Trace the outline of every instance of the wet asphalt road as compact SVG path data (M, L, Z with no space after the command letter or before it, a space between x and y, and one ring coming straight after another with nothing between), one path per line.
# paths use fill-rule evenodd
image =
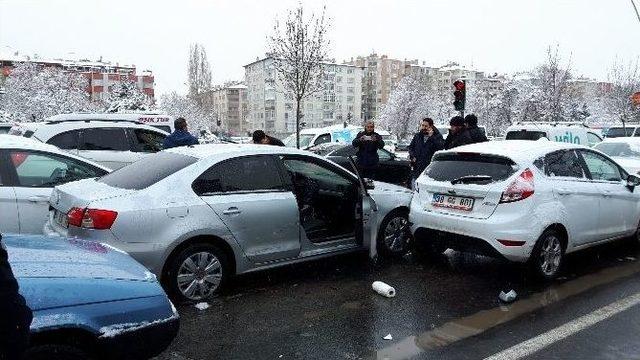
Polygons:
M365 254L354 254L238 277L225 294L209 302L210 308L201 311L190 305L179 306L181 329L179 335L159 359L447 359L476 359L490 356L512 347L521 348L519 344L618 300L640 292L640 251L637 245L621 242L592 249L568 257L561 279L549 284L542 284L530 278L521 267L493 259L449 251L440 261L419 262L410 255L374 269L369 264ZM535 359L563 359L640 358L640 304L530 354ZM370 288L374 280L384 281L396 288L396 298L388 299L375 294ZM501 305L497 297L500 291L510 289L518 291L518 300L509 306ZM383 340L386 334L391 334L394 340Z

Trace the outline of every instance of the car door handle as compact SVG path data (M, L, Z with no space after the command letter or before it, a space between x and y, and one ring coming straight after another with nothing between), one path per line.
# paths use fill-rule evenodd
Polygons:
M228 215L240 214L242 212L236 207L231 207L221 213Z
M573 191L563 188L558 188L557 191L559 195L568 195L573 194Z
M42 202L48 202L50 197L49 196L37 195L36 196L32 196L27 198L28 201L37 203Z

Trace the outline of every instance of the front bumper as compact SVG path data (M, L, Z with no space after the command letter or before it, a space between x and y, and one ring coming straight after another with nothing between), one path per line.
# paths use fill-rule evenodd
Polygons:
M466 217L460 215L446 214L433 211L426 211L415 199L411 205L409 220L412 224L411 231L416 242L437 242L443 247L497 257L502 257L515 262L526 262L529 258L535 244L541 232L541 226L535 214L519 212L512 204L501 204L489 218L483 219ZM497 240L525 241L522 246L505 246Z
M102 336L98 339L98 343L106 358L111 359L147 359L158 355L164 351L171 343L176 336L179 330L179 319L176 317L168 320L123 332L115 336L111 337Z

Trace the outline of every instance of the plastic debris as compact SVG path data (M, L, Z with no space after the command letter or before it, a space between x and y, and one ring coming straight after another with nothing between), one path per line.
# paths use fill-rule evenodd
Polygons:
M381 295L390 298L395 297L396 293L395 289L389 285L383 282L379 281L375 281L372 285L372 289Z
M506 293L503 291L500 292L499 297L500 300L505 303L509 303L513 302L517 298L517 294L514 290L510 290L510 291Z
M393 338L391 334L389 334L384 337L382 338L385 340L393 340Z
M627 260L632 261L636 261L636 258L634 257L629 256L624 258Z
M209 304L205 302L201 302L194 305L198 310L205 310L209 308L210 306Z

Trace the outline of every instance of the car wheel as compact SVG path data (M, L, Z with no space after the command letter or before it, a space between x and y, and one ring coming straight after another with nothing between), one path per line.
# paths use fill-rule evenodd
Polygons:
M408 215L406 211L396 210L387 215L380 226L377 237L377 243L378 253L386 257L398 257L403 255L407 252L410 238L411 236L409 226Z
M81 349L70 345L60 344L48 344L44 345L37 345L28 349L23 356L23 359L32 360L81 360L92 359L91 356Z
M552 280L558 276L564 257L564 249L561 235L554 230L547 230L541 235L533 249L530 260L530 264L535 275L543 280Z
M167 274L168 290L179 302L194 302L208 299L220 292L231 274L230 264L226 253L217 246L210 244L196 244L187 247L183 250L174 258Z

